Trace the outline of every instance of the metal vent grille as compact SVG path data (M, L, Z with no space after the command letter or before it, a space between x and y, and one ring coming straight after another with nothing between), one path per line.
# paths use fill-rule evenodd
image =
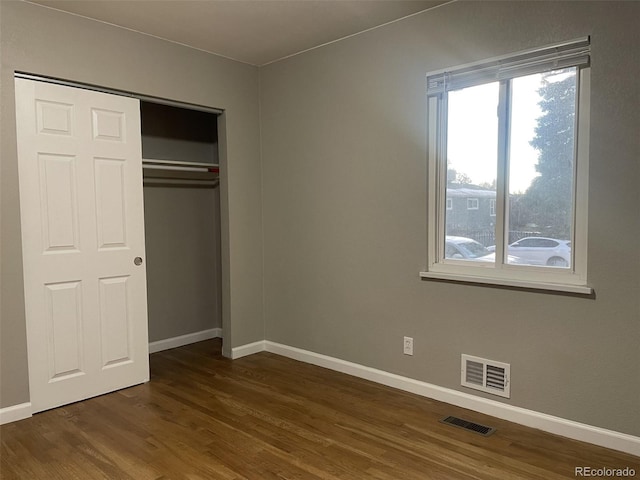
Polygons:
M497 367L493 365L487 365L486 370L486 387L498 389L504 392L506 379L505 376L505 368Z
M510 365L503 363L463 354L462 361L461 384L467 387L508 398L510 398Z
M453 416L449 416L441 420L441 422L447 424L470 431L484 436L489 436L497 430L493 427L489 427L472 422Z
M471 361L469 360L466 365L466 372L465 379L466 377L466 382L482 386L484 379L484 364L477 362Z

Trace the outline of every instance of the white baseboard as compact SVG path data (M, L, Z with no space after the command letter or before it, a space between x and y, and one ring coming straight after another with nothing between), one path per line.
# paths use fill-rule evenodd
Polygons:
M266 350L265 346L266 342L264 341L258 341L256 342L237 347L232 348L231 359L237 359L246 356L261 352Z
M222 328L215 328L211 329L157 341L149 343L149 353L154 353L202 341L214 338L222 337Z
M464 408L472 410L516 423L573 439L640 456L640 437L592 426L488 399L394 374L320 354L269 341L265 341L234 348L232 358L238 358L265 350L276 354L361 378Z
M17 421L28 418L32 417L32 406L30 402L26 402L28 403L24 403L0 409L0 425Z

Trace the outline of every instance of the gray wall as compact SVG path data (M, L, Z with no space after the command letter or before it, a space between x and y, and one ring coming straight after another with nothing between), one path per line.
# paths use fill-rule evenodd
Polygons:
M463 391L460 382L460 354L465 353L510 363L512 380L510 404L634 435L640 435L640 217L637 210L640 203L640 81L640 2L457 2L268 66L261 69L261 112L263 171L265 323L267 339ZM592 34L592 81L589 216L589 282L596 290L596 299L422 280L417 275L426 265L426 169L425 72L574 38ZM414 336L414 357L402 355L402 336Z
M231 347L264 339L262 311L262 241L259 127L259 80L257 68L108 25L22 2L1 1L0 5L1 53L2 70L0 79L1 127L1 243L0 392L0 408L29 401L21 248L13 76L14 70L51 76L154 96L225 109L220 121L222 177L221 190L222 257L223 277L228 280L223 286L223 307L224 350L228 355Z
M222 327L219 189L174 187L144 186L144 205L149 341L151 342Z

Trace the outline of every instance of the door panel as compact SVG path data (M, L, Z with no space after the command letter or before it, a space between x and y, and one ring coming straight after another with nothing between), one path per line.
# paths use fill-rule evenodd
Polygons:
M48 252L77 251L79 247L77 183L76 170L76 157L69 155L57 155L38 153L40 184L40 194L43 223L42 227L44 250Z
M93 135L94 139L98 139L110 141L123 142L125 141L124 131L125 127L124 122L124 116L123 112L98 109L92 109L92 121Z
M95 174L96 214L98 241L98 249L102 249L127 247L126 242L126 210L124 177L125 179L125 159L95 158Z
M34 412L43 410L147 381L149 377L145 266L134 266L134 257L144 257L144 242L139 103L135 99L24 79L16 79L16 103L23 255L31 401Z
M82 283L77 281L68 282L46 285L46 304L46 327L48 327L49 353L49 381L63 379L67 377L85 373L82 345L83 341L82 316Z
M130 347L131 314L128 299L130 295L128 281L130 277L103 278L99 280L100 290L100 319L102 334L102 367L110 367L125 362L132 362L132 357Z
M64 135L68 136L72 135L72 125L73 105L64 103L36 100L37 118L37 129L38 133Z

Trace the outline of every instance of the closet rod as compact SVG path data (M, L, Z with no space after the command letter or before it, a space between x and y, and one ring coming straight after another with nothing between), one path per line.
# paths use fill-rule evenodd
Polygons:
M16 72L13 77L31 80L66 86L110 94L134 98L143 101L193 110L201 111L211 113L218 115L222 114L224 110L185 102L181 102L157 97L139 94L122 90L113 89L97 86L92 84L88 84L44 76L31 74L24 72Z
M219 168L219 164L208 163L204 162L177 161L169 160L161 160L142 158L143 165L164 165L179 166L183 167L185 166L194 167Z
M144 178L143 183L144 185L153 186L180 186L202 188L216 188L219 184L219 179L213 180L187 179L157 178Z

